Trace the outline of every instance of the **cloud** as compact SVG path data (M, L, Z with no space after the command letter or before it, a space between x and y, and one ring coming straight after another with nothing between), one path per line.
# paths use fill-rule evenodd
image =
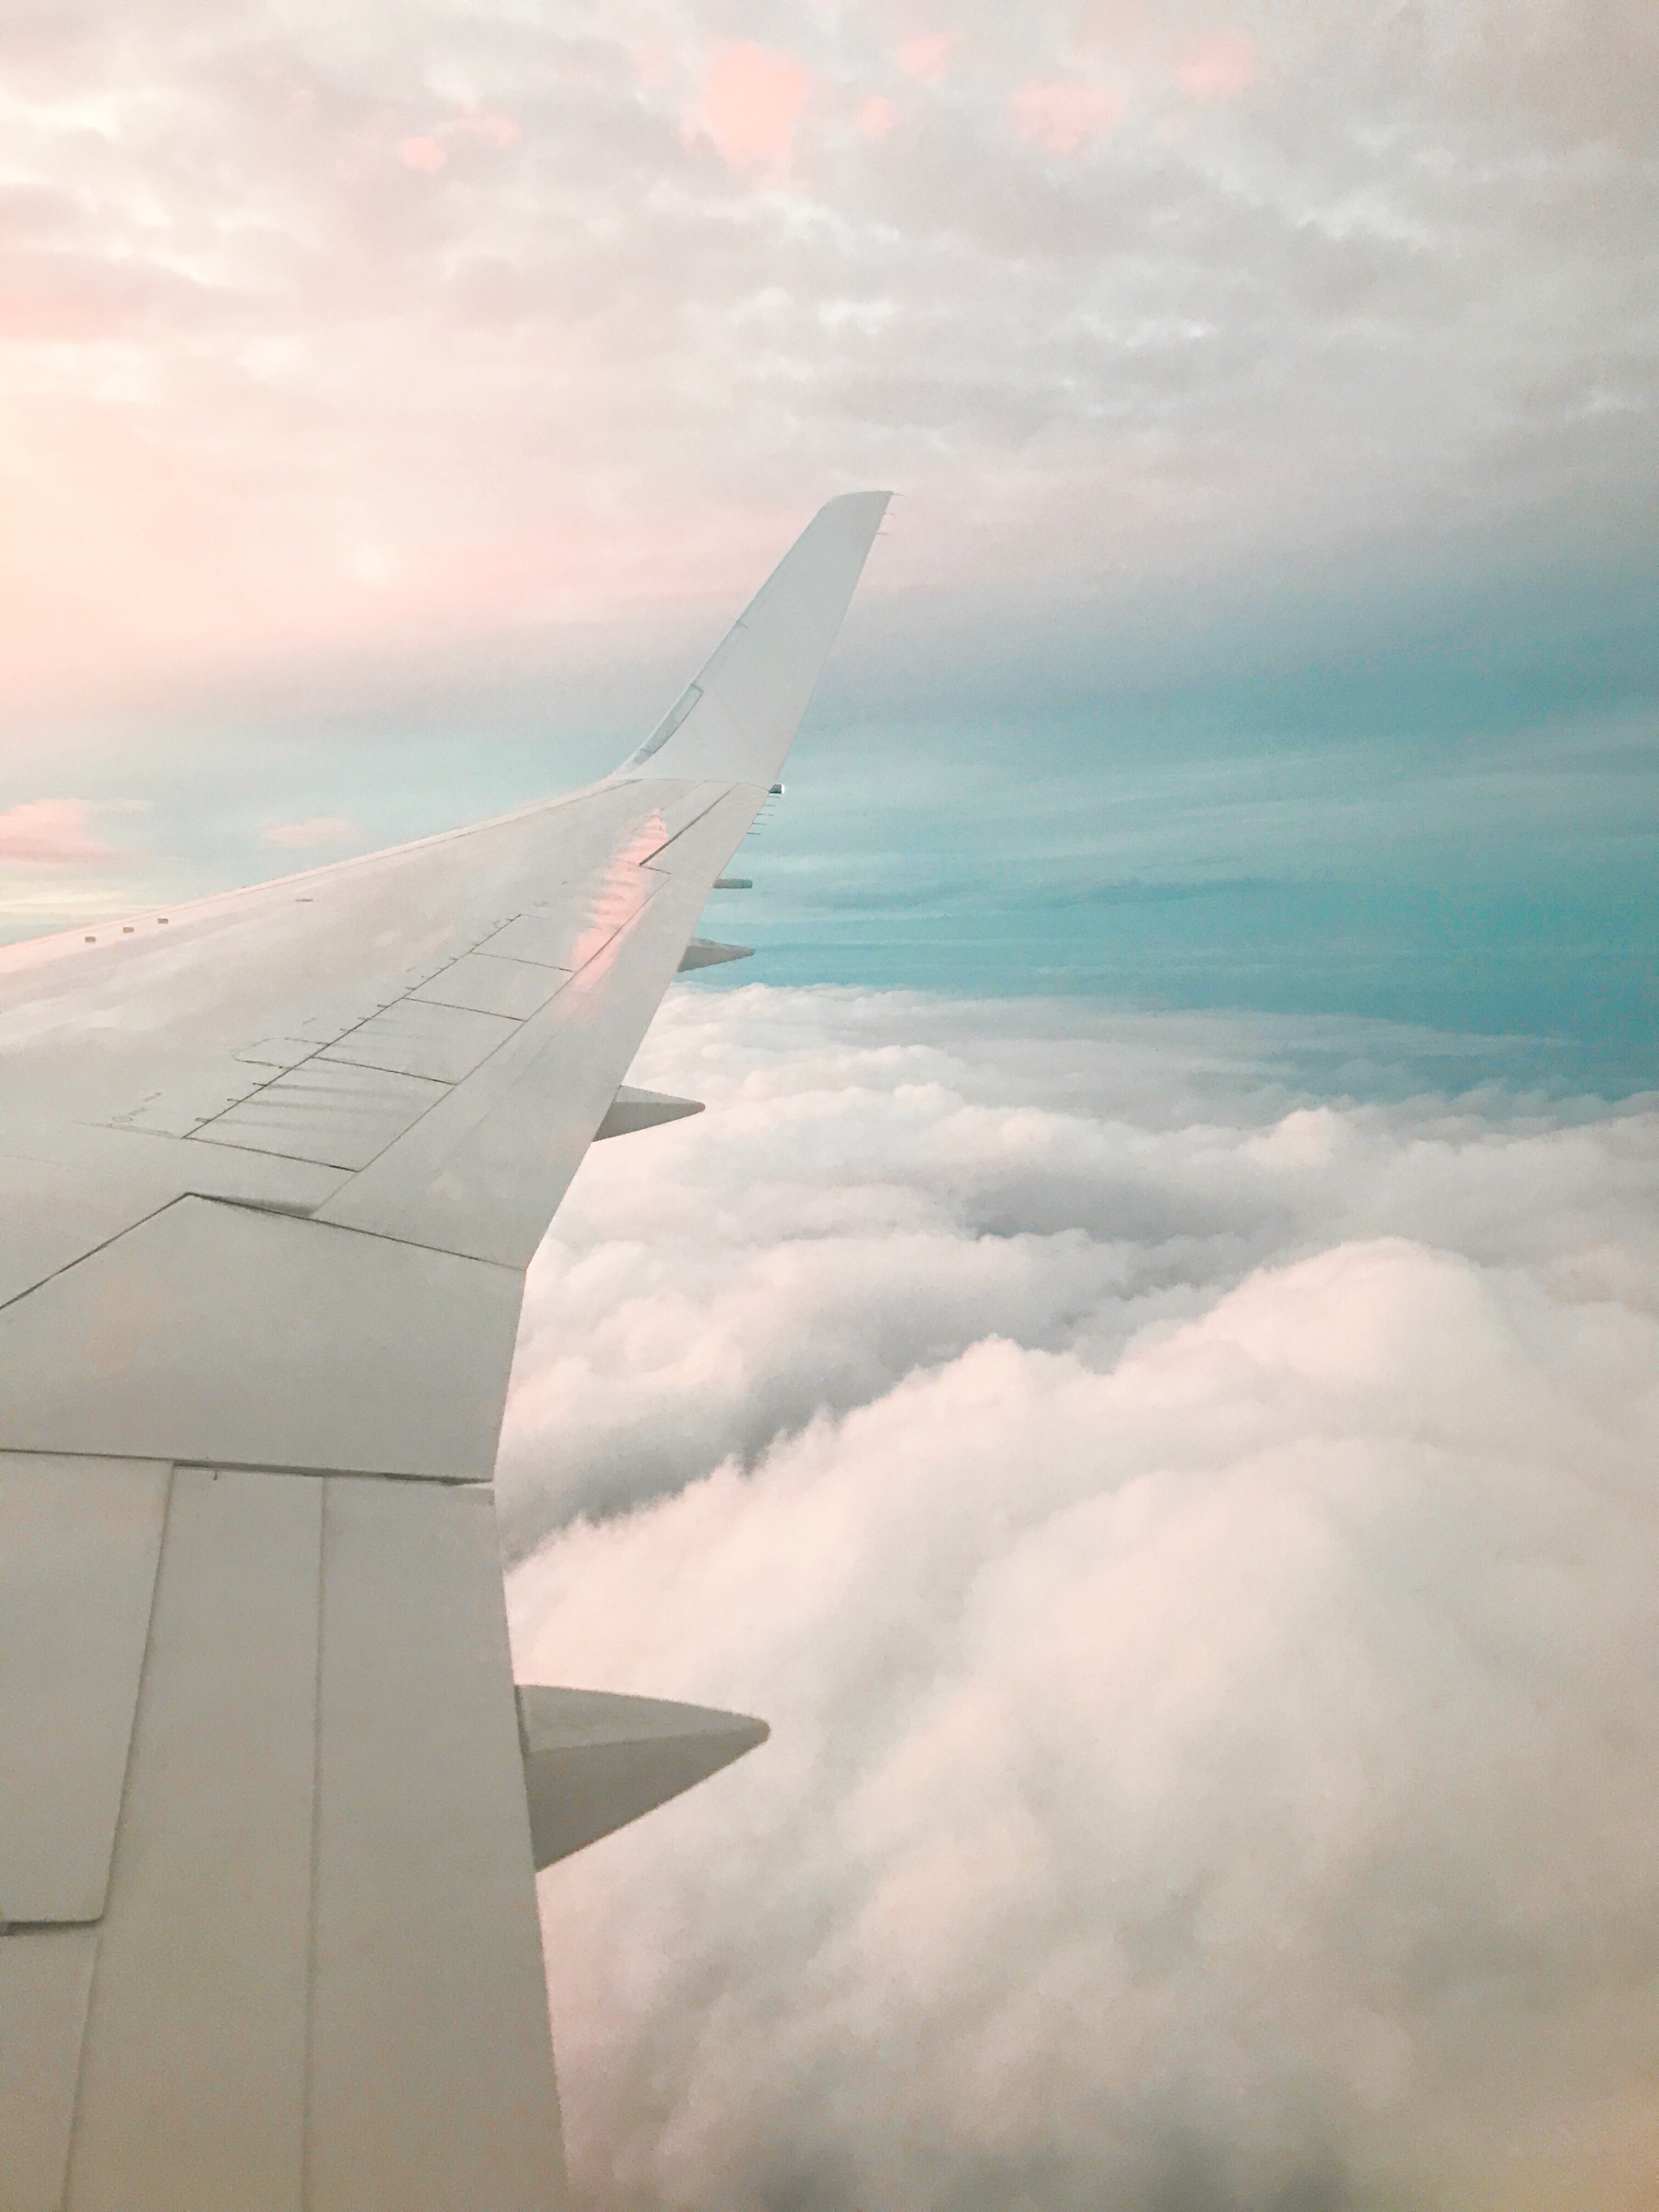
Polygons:
M434 137L424 135L412 135L400 142L398 155L405 167L420 173L436 174L447 167L448 156Z
M948 30L913 36L901 41L897 50L897 61L904 74L922 83L937 84L943 80L958 41L956 34Z
M706 68L699 99L685 117L684 128L688 139L706 137L730 168L745 174L764 178L778 178L789 171L797 120L811 80L810 74L795 58L745 41L719 48Z
M1218 33L1200 42L1184 56L1178 70L1178 82L1189 98L1204 103L1225 104L1240 100L1255 81L1258 72L1257 51L1249 40L1237 33Z
M95 834L91 822L92 808L77 798L25 801L0 811L0 864L50 866L104 864L114 857L113 850Z
M466 112L441 126L448 135L465 139L472 139L499 150L505 150L518 144L523 136L522 127L514 118L503 112L476 110Z
M288 849L308 849L324 847L347 841L357 834L356 823L344 816L323 816L288 822L271 823L261 831L260 842L265 846Z
M872 95L862 102L858 111L859 127L866 137L878 140L888 136L898 122L900 111L894 101L883 95Z
M399 143L396 153L405 167L422 173L437 174L448 166L451 157L443 141L478 144L501 152L516 145L523 136L522 128L512 117L498 112L469 110L437 124L429 133L407 136Z
M639 83L647 91L660 91L672 82L677 72L678 58L673 46L665 40L643 41L632 48L630 57Z
M673 996L637 1069L639 1079L709 1099L707 1116L592 1157L533 1276L504 1453L503 1488L524 1558L510 1584L521 1674L724 1701L768 1714L773 1743L724 1780L547 1878L544 1900L565 2112L579 2192L604 2206L766 2205L1288 2207L1547 2197L1645 2205L1659 2117L1647 2079L1659 1971L1651 1932L1659 1873L1651 1430L1659 1406L1659 1117L1651 1105L1555 1112L1503 1091L1373 1104L1343 1095L1342 1072L1384 1043L1360 1025L1230 1022L753 988Z
M1017 133L1058 156L1071 155L1088 140L1106 132L1121 119L1124 110L1123 97L1108 85L1069 79L1048 82L1033 81L1018 86L1011 96L1009 110Z
M0 485L30 530L0 547L0 713L100 688L128 700L228 668L452 639L488 642L534 626L743 591L756 543L774 544L830 489L897 480L909 495L888 575L1022 621L1021 598L1124 622L1126 594L1163 592L1190 630L1206 593L1245 572L1324 576L1346 551L1365 568L1501 576L1506 561L1615 562L1646 544L1659 384L1641 311L1654 218L1655 12L1641 0L1493 0L1382 14L1359 39L1337 0L1251 17L1250 41L1197 8L1088 10L1033 0L1014 40L993 9L895 25L891 10L782 1L759 40L703 48L686 20L579 4L548 17L483 0L458 27L434 12L300 0L251 41L228 15L186 32L175 12L94 6L6 50L30 90L9 117L0 278L8 334ZM852 128L862 104L908 92L904 131ZM357 544L401 548L389 587L352 571ZM1111 122L1110 160L1079 158ZM900 61L940 84L916 97Z

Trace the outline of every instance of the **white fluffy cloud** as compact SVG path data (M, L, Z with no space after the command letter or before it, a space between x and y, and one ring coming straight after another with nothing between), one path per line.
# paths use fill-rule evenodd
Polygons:
M548 1877L544 1902L568 2125L579 2189L606 2206L1334 2206L1351 2203L1645 2204L1659 2123L1647 2076L1659 1989L1659 1637L1652 1436L1659 1408L1659 1114L1481 1093L1366 1104L1336 1098L1369 1045L1355 1025L1219 1023L762 989L675 996L641 1062L641 1079L709 1098L707 1117L596 1152L534 1276L504 1459L504 1486L524 1558L511 1583L521 1673L758 1709L775 1737L734 1773Z

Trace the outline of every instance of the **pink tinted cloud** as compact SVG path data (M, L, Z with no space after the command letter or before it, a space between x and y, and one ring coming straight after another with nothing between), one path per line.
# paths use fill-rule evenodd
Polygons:
M0 811L0 863L48 866L104 862L112 856L112 849L93 834L88 803L74 797L24 802Z
M302 850L346 842L356 833L356 825L347 818L341 816L326 816L269 825L262 831L261 843L270 847Z
M782 175L789 168L797 120L812 78L807 69L794 58L748 42L735 42L720 47L709 64L696 104L686 114L683 130L688 143L705 136L730 168L741 174L762 177Z
M1087 142L1109 130L1120 120L1124 105L1121 95L1111 86L1072 79L1030 81L1017 88L1008 105L1016 133L1054 155L1065 156L1076 152Z
M861 132L867 139L879 140L889 135L898 121L899 110L895 102L885 96L876 95L865 100L859 111L858 120Z
M398 145L398 157L406 167L419 173L437 174L447 167L450 157L444 141L470 141L503 150L520 142L524 133L516 120L500 112L474 110L437 124L430 132L406 136Z
M665 41L652 41L636 45L630 52L630 59L637 83L647 91L661 90L669 84L677 72L677 58L674 49Z
M941 32L906 39L896 51L899 65L904 73L919 82L936 84L942 80L958 41L954 33Z
M1190 99L1205 104L1227 104L1242 97L1258 76L1257 54L1251 41L1240 33L1223 32L1215 34L1190 50L1180 65L1177 76L1182 89Z
M500 112L472 110L441 127L447 134L461 137L470 137L500 149L505 149L520 142L523 136L522 126L512 117Z
M1080 44L1100 48L1122 49L1145 36L1154 26L1147 0L1086 0L1072 18L1074 36Z

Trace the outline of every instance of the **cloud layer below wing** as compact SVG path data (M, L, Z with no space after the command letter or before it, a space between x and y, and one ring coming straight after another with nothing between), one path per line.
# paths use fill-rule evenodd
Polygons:
M594 1156L534 1276L506 1451L521 1672L763 1711L774 1742L728 1777L565 1870L547 1888L551 1989L577 2183L606 2206L1312 2207L1358 2203L1643 2201L1659 2130L1648 2074L1655 1999L1659 1718L1652 1442L1659 1390L1653 1108L1546 1107L1493 1081L1461 1097L1360 1101L1367 1065L1435 1041L1337 1023L1224 1022L756 987L670 1000L640 1078L711 1100L700 1121Z

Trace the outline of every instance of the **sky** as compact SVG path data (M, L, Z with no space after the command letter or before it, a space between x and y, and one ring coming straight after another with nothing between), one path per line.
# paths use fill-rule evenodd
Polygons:
M206 891L446 827L599 774L632 748L822 500L873 484L897 496L776 804L706 923L758 956L670 995L638 1078L710 1100L708 1115L594 1155L533 1277L501 1471L520 1650L552 1677L754 1706L775 1737L733 1774L547 1881L551 1983L576 2181L595 2208L1124 2206L1137 2212L1641 2205L1655 2161L1653 1865L1639 1809L1658 1785L1641 1423L1653 1416L1659 828L1659 16L1645 0L801 0L11 2L0 14L0 937Z
M875 482L900 495L800 753L751 920L788 979L1109 994L1137 1004L1331 1010L1569 1040L1608 1084L1653 1082L1659 571L1653 535L1659 28L1644 0L1437 0L1417 6L840 4L594 5L64 6L19 0L0 23L0 928L14 935L444 826L599 772L629 749L824 496Z

